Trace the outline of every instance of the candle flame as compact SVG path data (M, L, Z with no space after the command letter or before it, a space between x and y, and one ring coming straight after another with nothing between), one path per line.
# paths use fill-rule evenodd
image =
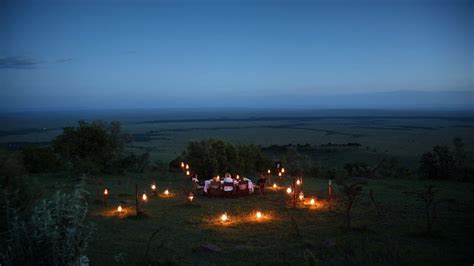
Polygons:
M282 175L281 171L280 173L279 171L278 176L281 177Z
M189 169L189 164L186 164L185 169L189 170L187 169Z
M152 184L151 187L152 190L156 190L156 185L154 184Z
M147 201L147 197L146 193L143 193L142 198L143 201Z
M240 175L238 173L236 176L236 179L240 180L238 179L240 179Z
M164 192L165 195L169 195L169 190L167 188Z
M104 195L108 195L108 189L106 187L104 190Z
M301 185L301 181L298 179L296 182L297 185Z
M285 168L281 168L281 172L284 173L285 173Z
M291 187L288 187L287 190L286 190L289 195L290 193L291 195L292 191Z
M262 213L259 211L257 211L256 214L256 218L258 219L262 217Z
M313 205L315 204L315 200L313 197L310 201L310 204Z
M304 195L303 192L300 192L299 195L299 199L302 200L304 199Z
M181 162L181 168L184 168L185 166L184 162Z
M267 173L270 174L271 172L270 168L269 170L268 168Z
M117 210L120 214L123 210L121 205L119 205L117 209Z
M223 215L222 213L221 220L224 222L228 220L228 217L226 213L224 213Z
M190 175L190 171L188 169L186 172L187 177L188 176Z
M277 189L275 188L277 188L277 184L275 182L273 185L273 188Z

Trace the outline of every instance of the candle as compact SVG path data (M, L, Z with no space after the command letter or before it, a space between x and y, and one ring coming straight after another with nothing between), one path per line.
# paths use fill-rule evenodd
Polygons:
M281 171L280 173L279 171L278 176L281 177L282 175Z
M108 190L106 187L104 190L104 196L107 196L108 194Z
M288 187L286 191L289 195L290 193L291 195L292 191L291 187Z
M237 181L238 180L240 179L240 175L238 173L236 176Z
M151 187L152 190L156 190L156 185L154 184L152 184Z
M313 197L310 201L310 204L313 205L315 204L315 200Z
M117 209L117 210L120 214L123 210L121 205L119 205Z
M277 184L275 182L273 185L274 190L275 189L277 188Z
M296 182L297 185L301 185L301 181L298 179Z
M184 168L185 166L184 162L181 162L181 168Z
M192 192L191 191L188 195L188 202L191 203L192 202L194 197Z
M220 180L220 176L218 174L216 178L217 180L218 182Z
M190 175L190 171L188 169L186 172L187 177L188 176Z
M223 213L225 214L222 214L221 219L222 222L224 222L228 220L228 218L227 213Z
M284 173L285 173L285 168L281 168L281 172Z
M188 170L189 168L189 164L186 164L185 169Z
M143 201L147 201L147 197L146 193L143 193L142 198Z
M268 168L267 173L270 174L271 172L270 168L269 170Z
M165 195L169 195L169 190L167 188L164 192Z
M262 217L262 213L259 211L257 211L256 214L256 218L259 219Z
M302 200L300 201L304 200L304 195L302 191L299 193L299 200Z

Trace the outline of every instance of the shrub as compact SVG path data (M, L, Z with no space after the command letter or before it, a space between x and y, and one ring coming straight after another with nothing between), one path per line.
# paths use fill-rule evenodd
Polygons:
M84 198L86 192L79 188L72 193L58 193L50 200L44 200L34 208L28 217L24 217L18 216L15 209L10 209L7 222L8 230L2 236L0 256L1 265L69 265L78 263L83 253L87 247L92 231L92 225L85 222L87 211L87 204Z
M22 149L23 159L24 165L26 169L29 173L41 173L56 172L63 168L62 164L57 155L56 155L51 147L40 147L31 145Z

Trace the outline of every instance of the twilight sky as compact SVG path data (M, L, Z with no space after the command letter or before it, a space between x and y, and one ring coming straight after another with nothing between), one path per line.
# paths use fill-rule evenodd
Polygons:
M355 94L358 99L376 99L365 95L390 93L408 90L430 94L444 92L442 101L457 103L445 93L461 91L468 96L467 105L471 101L474 89L473 50L474 7L472 1L407 1L273 1L267 0L245 1L182 1L178 0L154 1L84 0L44 1L0 0L0 110L27 109L88 109L171 107L276 107L280 106L345 107L337 102L337 97L350 97ZM376 104L383 107L383 101Z

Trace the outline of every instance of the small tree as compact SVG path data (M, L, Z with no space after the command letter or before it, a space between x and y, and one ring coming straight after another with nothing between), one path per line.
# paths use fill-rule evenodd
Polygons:
M341 195L340 200L344 205L345 227L350 230L352 223L352 214L353 208L359 199L361 194L362 194L363 188L367 183L364 181L360 181L352 179L342 178L336 178L336 183L339 187L338 191Z
M438 192L433 185L425 185L423 189L415 192L416 198L424 204L424 209L426 221L426 228L427 232L431 232L434 224L438 217L437 213L437 209L438 205L443 201L438 199L437 200L436 196Z

